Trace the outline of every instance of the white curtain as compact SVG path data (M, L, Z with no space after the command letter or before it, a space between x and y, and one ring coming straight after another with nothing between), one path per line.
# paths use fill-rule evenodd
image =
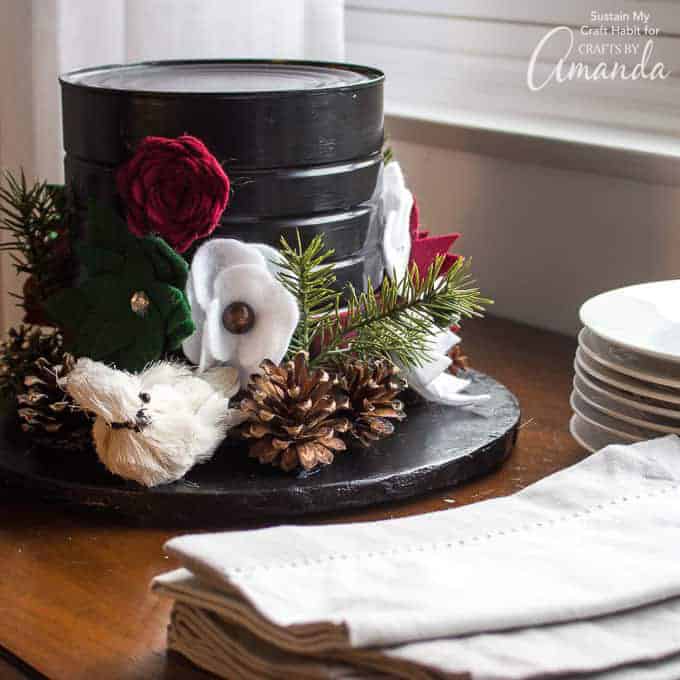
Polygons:
M63 180L61 132L60 94L57 79L59 73L88 66L154 59L181 58L291 58L341 61L344 56L344 33L343 0L0 0L0 169L16 171L22 166L28 176L57 182ZM7 258L1 261L0 331L4 331L19 319L19 311L8 298L7 291L17 290L19 285Z

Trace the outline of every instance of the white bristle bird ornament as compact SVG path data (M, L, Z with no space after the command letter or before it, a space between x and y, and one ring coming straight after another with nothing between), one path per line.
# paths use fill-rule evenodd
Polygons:
M113 473L148 487L173 482L183 477L193 466L210 458L223 440L229 428L240 423L243 419L240 411L229 407L229 401L239 389L238 371L227 366L196 374L189 367L168 362L155 363L138 374L131 374L82 357L61 384L80 407L96 416L92 432L98 456L104 465Z

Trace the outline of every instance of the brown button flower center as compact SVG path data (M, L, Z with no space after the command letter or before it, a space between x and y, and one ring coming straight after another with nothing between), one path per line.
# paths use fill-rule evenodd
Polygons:
M226 330L234 334L242 334L248 332L253 326L255 322L255 312L247 303L241 302L233 302L226 307L223 313L223 324Z

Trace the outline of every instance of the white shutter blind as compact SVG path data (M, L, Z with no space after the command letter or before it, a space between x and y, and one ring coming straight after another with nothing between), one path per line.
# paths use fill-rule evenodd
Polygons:
M680 155L680 3L674 1L574 0L346 0L347 60L374 65L387 72L386 109L388 114L499 129L543 136ZM600 62L625 64L629 73L640 60L645 44L651 37L653 51L646 70L649 74L654 64L662 61L667 78L628 80L588 80L579 78L560 83L551 80L541 91L531 91L526 83L529 60L538 43L552 28L567 26L575 39L563 73L572 61L582 62L592 69ZM561 28L537 55L534 82L542 84L567 50L570 32ZM628 13L628 25L641 27L640 36L582 35L581 27L627 23L601 15ZM653 36L642 33L645 23L634 18L634 11L649 14L648 26L660 32Z

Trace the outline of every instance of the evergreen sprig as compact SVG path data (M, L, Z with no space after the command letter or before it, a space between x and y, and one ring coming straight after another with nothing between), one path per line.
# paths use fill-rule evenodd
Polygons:
M8 172L4 177L4 183L0 183L0 231L5 231L5 237L0 244L0 253L7 252L17 272L28 276L23 288L23 294L10 293L24 309L26 320L38 324L47 323L42 306L48 295L68 284L74 278L76 266L70 248L70 228L73 212L73 200L71 192L62 185L54 185L44 182L28 183L23 170L18 178Z
M331 323L325 323L323 348L311 363L315 365L325 365L336 361L347 353L363 358L385 358L396 362L407 368L424 365L430 358L432 338L439 330L459 322L461 318L481 316L485 305L492 301L482 297L470 274L470 261L459 258L444 275L440 273L445 260L443 255L437 257L423 277L415 265L399 282L385 276L378 295L369 282L366 292L358 293L350 285L345 314L336 311Z
M459 258L447 272L442 274L445 256L438 256L423 276L416 265L399 281L384 276L379 292L375 291L369 280L366 292L359 293L350 285L345 293L345 309L341 308L342 295L333 288L336 279L328 260L334 251L324 249L323 237L319 235L304 249L299 233L295 249L282 239L281 249L282 261L278 279L297 299L300 312L300 320L289 349L289 357L302 350L311 354L310 365L331 367L350 356L365 360L383 358L396 362L407 368L423 365L430 359L432 338L440 330L459 322L461 318L481 316L485 305L492 302L482 297L470 274L470 261Z
M64 225L65 197L64 187L41 182L29 185L22 170L19 179L9 172L5 173L5 186L0 186L0 229L8 234L9 238L0 243L0 252L9 252L18 272L35 275L40 281L46 273L46 265L52 256L55 241L59 238Z
M315 339L321 336L323 327L327 319L334 313L339 301L339 293L332 288L336 278L333 272L333 265L326 263L335 251L325 248L322 235L315 236L307 247L303 247L299 230L297 236L297 243L294 248L282 237L280 250L282 257L281 270L278 274L278 279L287 290L294 295L298 303L300 318L289 347L287 357L290 358L301 351L309 351Z

